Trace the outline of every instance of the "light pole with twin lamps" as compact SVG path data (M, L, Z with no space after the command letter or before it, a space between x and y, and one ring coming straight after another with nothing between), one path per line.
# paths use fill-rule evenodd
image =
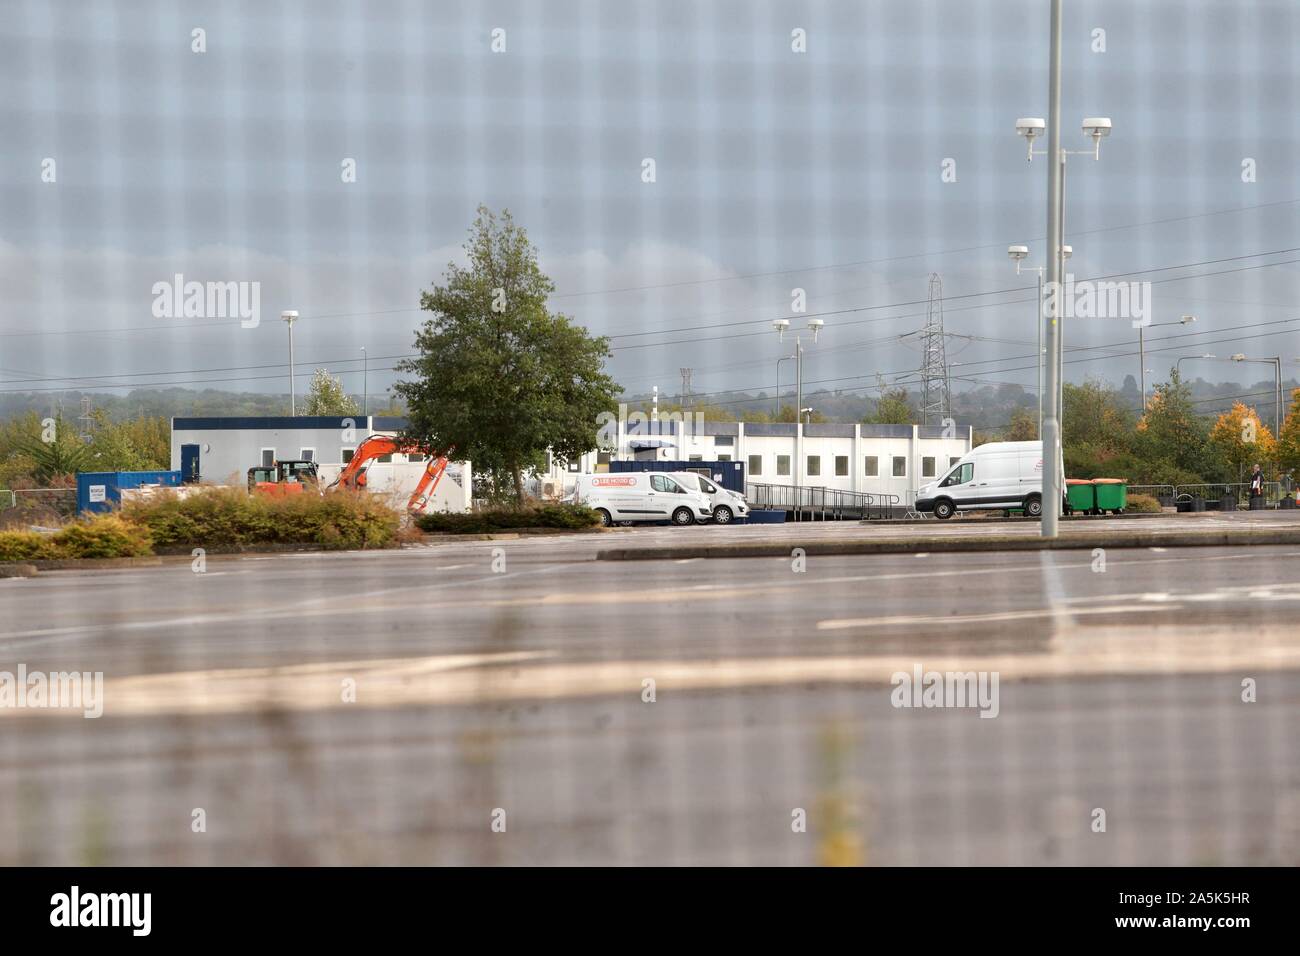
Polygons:
M1093 149L1085 151L1064 150L1060 145L1060 101L1062 0L1052 0L1050 26L1049 105L1050 126L1040 117L1019 118L1016 122L1017 133L1027 139L1029 162L1036 155L1052 156L1048 171L1047 288L1050 292L1050 315L1045 317L1048 353L1046 390L1048 399L1041 435L1044 457L1041 536L1048 539L1058 537L1058 519L1063 507L1064 474L1061 441L1061 389L1063 345L1061 325L1062 305L1065 164L1069 154L1090 154L1099 161L1100 140L1111 133L1112 121L1105 117L1087 117L1081 122L1083 133L1093 139ZM1048 147L1046 151L1034 150L1034 140L1047 129ZM1053 467L1046 468L1050 449Z

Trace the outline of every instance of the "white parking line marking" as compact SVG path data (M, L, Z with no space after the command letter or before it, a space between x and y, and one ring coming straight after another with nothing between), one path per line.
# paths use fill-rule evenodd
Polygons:
M1058 612L1056 608L1044 608L1014 611L958 615L905 615L873 618L833 619L819 621L816 626L817 630L838 630L854 628L889 626L967 624L1039 619L1057 616ZM1082 608L1073 611L1072 615L1094 615L1150 612L1160 609L1141 605L1116 605L1118 606Z

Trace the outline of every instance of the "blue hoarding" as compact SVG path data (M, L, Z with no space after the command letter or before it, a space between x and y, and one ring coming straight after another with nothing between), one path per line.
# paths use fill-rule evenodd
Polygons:
M77 509L79 514L111 511L120 505L122 490L138 488L145 485L159 485L167 487L178 487L181 483L181 471L143 471L137 472L77 473Z

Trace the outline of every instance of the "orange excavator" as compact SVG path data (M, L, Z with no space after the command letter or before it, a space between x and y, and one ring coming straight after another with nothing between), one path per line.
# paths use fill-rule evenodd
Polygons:
M428 464L407 504L408 510L414 513L423 511L446 470L449 463L448 455L454 450L449 448L444 451L436 451L418 443L402 441L391 436L381 435L372 435L359 444L350 460L327 490L337 487L364 489L367 483L367 473L371 464L380 457L393 454L422 454L428 456Z
M275 460L271 466L257 466L247 470L247 484L249 492L267 495L273 497L282 497L303 492L309 488L313 491L317 490L318 473L316 462L308 460Z

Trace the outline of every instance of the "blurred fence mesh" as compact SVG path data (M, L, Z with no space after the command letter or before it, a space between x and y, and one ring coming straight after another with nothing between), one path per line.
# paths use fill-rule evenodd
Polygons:
M777 864L1300 864L1295 605L1300 564L1288 548L1157 551L1072 552L829 556L812 544L855 523L754 528L637 528L592 535L415 544L392 552L209 556L201 573L183 556L161 564L0 579L0 674L104 673L102 718L0 707L0 864ZM961 2L425 4L409 3L8 5L0 22L0 264L8 291L0 308L0 412L92 394L137 402L163 394L181 416L212 391L283 392L287 362L280 308L297 308L298 398L313 368L329 366L380 410L419 320L419 293L438 281L479 204L510 209L540 249L561 309L615 345L612 371L630 395L672 394L689 361L699 401L726 404L733 389L770 395L780 351L769 327L803 288L828 328L804 375L818 402L878 388L877 372L914 389L928 273L943 273L958 387L1033 389L1033 309L1004 255L1008 241L1042 242L1045 168L1025 165L1014 118L1046 112L1046 3ZM1124 3L1067 4L1065 127L1077 148L1076 115L1110 109L1117 126L1100 159L1071 161L1066 231L1081 275L1151 270L1287 248L1299 188L1294 117L1298 10L1292 4ZM1217 308L1221 326L1290 321L1290 298L1262 268L1221 284L1160 285L1159 318ZM176 275L261 282L261 327L151 316L152 284ZM609 542L733 541L752 531L809 554L803 571L786 558L594 561ZM997 676L996 707L897 707L898 681L917 671ZM1132 328L1074 322L1065 334L1114 365L1068 367L1122 378L1139 371ZM0 522L25 527L69 512L23 490ZM1160 379L1185 343L1147 343ZM1242 157L1258 160L1259 184L1242 182ZM41 158L57 160L57 181L41 181Z

